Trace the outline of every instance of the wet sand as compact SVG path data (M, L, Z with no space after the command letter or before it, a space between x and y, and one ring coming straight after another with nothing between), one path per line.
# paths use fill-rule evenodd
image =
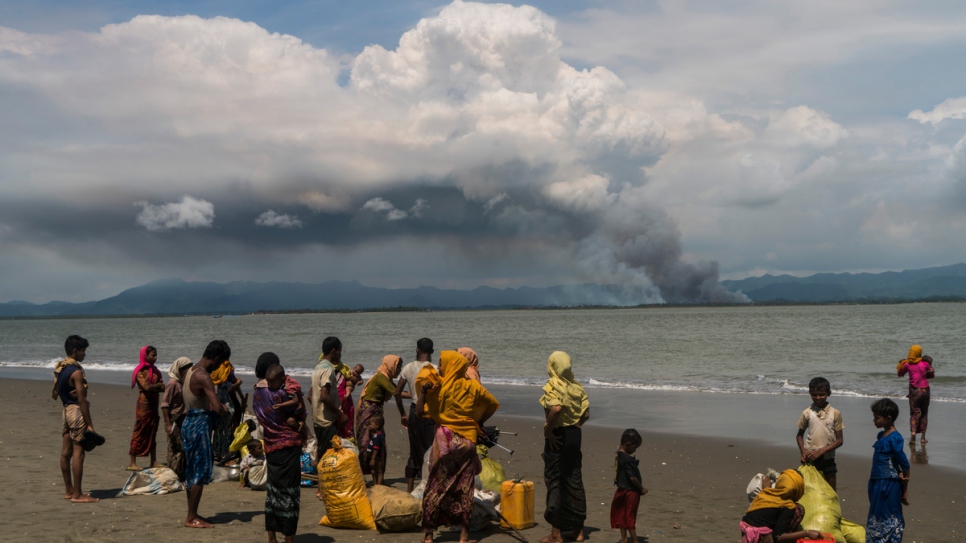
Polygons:
M2 378L0 382L0 408L4 414L0 453L6 486L0 497L5 523L2 540L34 539L71 542L126 542L143 538L162 543L180 541L265 541L263 511L264 493L239 488L237 483L216 483L206 487L199 512L217 524L211 531L182 528L186 505L184 492L161 496L116 497L129 475L125 470L137 393L126 387L92 382L90 387L94 427L108 439L107 444L86 455L84 489L102 500L96 504L72 504L63 498L63 483L59 468L61 404L49 398L50 382ZM650 432L638 426L645 439L637 454L649 494L642 498L637 531L654 542L669 541L719 542L740 540L737 524L748 504L744 489L753 475L770 467L780 470L797 466L797 451L765 442ZM923 543L957 541L966 530L966 472L917 462L925 456L914 454L905 540ZM588 500L587 529L591 542L618 542L620 533L609 528L609 509L613 491L613 461L621 430L594 420L585 427L583 444L584 478ZM520 432L518 436L503 435L500 443L516 451L513 455L495 449L490 455L504 466L507 476L535 481L537 526L522 533L532 543L550 531L542 517L545 495L542 480L542 436L539 419L496 415L492 421L504 430ZM325 509L308 487L303 491L298 542L364 541L417 542L417 533L388 534L331 529L317 525ZM845 517L863 525L867 512L866 489L870 457L841 454L839 458L839 490ZM406 488L402 473L408 451L406 437L389 407L387 428L389 451L387 481L397 488ZM515 540L495 524L491 530L473 535L482 541L498 543ZM165 441L161 430L158 443L159 460L164 461ZM442 541L458 541L458 533L446 533L437 538Z

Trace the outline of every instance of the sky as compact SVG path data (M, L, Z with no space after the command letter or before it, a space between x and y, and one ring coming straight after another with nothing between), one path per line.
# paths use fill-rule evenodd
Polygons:
M711 0L545 1L523 4L406 1L334 2L42 0L0 4L0 301L84 301L108 297L153 280L318 282L353 279L370 286L459 288L541 286L591 282L624 286L620 303L741 301L716 285L719 279L770 274L902 270L966 261L966 5L962 2Z

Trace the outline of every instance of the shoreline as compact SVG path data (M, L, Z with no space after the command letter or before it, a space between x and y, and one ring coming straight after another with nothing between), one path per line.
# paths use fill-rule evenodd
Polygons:
M130 475L125 469L137 394L128 387L91 382L92 414L96 428L109 442L86 456L84 488L103 500L95 505L72 504L63 499L63 484L58 465L61 404L49 398L50 381L0 378L0 406L7 414L2 459L12 487L29 491L3 493L0 503L9 513L8 534L75 541L125 541L146 536L162 543L193 541L264 540L263 493L238 488L237 484L215 483L205 489L200 512L216 521L215 530L184 532L185 497L181 492L163 496L114 497ZM767 468L784 469L797 466L797 451L754 438L707 437L652 431L645 422L637 425L645 439L638 455L649 494L642 498L637 530L653 542L672 541L716 542L739 539L737 525L748 504L744 489L751 477ZM961 508L966 499L966 473L932 464L913 464L909 507L905 508L908 541L950 541L966 530ZM613 459L621 429L593 420L584 428L583 477L587 493L589 541L610 542L619 539L618 531L609 529L609 506L613 491ZM545 497L540 454L543 445L539 417L505 415L501 408L492 423L519 435L501 437L500 443L516 451L513 456L496 448L490 455L503 465L508 477L535 481L537 526L523 533L532 542L550 530L542 518ZM314 497L313 489L303 489L298 541L311 542L352 541L412 542L416 533L379 534L375 532L336 530L317 526L325 508ZM871 456L843 454L839 458L839 491L845 518L864 525L868 506L866 491ZM390 405L386 417L389 454L387 481L395 487L406 487L402 474L409 446ZM474 536L492 543L514 542L509 534L494 528ZM498 398L511 410L517 399L497 391ZM164 459L165 439L162 431L158 437L159 461ZM457 541L458 534L442 533L439 541Z

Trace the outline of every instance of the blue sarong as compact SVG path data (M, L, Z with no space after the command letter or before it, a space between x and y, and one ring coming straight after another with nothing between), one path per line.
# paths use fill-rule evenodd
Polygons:
M211 480L213 465L213 458L211 434L212 430L212 423L216 418L215 412L199 409L192 409L185 416L181 429L181 434L185 456L185 486L188 490L195 485L208 485Z
M870 506L867 527L867 543L901 543L905 527L902 509L902 490L900 481L896 479L870 479L868 487Z

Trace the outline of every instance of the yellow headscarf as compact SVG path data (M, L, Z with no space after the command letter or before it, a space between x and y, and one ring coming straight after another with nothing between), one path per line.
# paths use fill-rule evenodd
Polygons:
M335 370L343 375L345 379L351 379L351 371L349 367L341 361L337 364L332 364ZM323 354L319 356L318 362L325 360L325 355Z
M225 382L228 378L234 369L229 360L225 360L219 367L211 372L210 376L214 385L217 386Z
M897 371L901 371L905 364L914 364L919 362L922 358L922 350L921 346L917 345L913 345L909 350L908 354L906 359L900 361L897 367Z
M804 480L800 473L792 468L782 472L778 478L775 487L762 489L753 501L746 512L767 508L783 508L794 509L797 501L801 499L804 493Z
M430 364L419 372L416 381L417 390L429 382L434 386L425 396L425 407L431 418L441 425L476 444L479 433L479 421L488 410L499 408L499 402L477 381L466 379L467 359L457 352L448 350L440 352L440 369L438 373Z
M572 370L572 364L569 355L560 351L555 351L550 356L548 362L548 382L543 388L544 393L539 402L545 409L560 405L563 409L557 421L558 426L572 426L577 424L584 413L589 407L589 400L582 386L576 382Z

